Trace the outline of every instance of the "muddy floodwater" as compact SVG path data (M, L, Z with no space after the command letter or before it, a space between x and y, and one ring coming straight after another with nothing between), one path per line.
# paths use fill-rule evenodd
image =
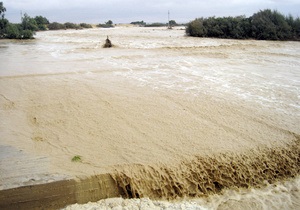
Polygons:
M175 29L134 27L117 27L108 29L70 30L38 32L35 39L27 41L13 40L0 40L0 190L72 179L79 180L101 174L110 174L124 198L112 198L89 204L70 206L66 209L102 208L107 209L119 208L166 209L300 209L300 189L299 179L300 167L300 42L290 42L196 38L186 36L183 27ZM114 47L108 49L102 47L108 35Z

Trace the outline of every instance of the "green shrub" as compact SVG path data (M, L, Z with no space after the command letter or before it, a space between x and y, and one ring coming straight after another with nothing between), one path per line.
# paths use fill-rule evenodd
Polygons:
M203 24L203 18L199 18L201 19L196 19L189 24L188 25L186 28L186 33L190 35L190 36L201 37L206 37L207 35L207 30L205 26Z
M64 23L65 28L68 29L80 29L80 26L79 25L74 23L73 23L68 22Z
M4 7L2 2L0 2L0 38L15 39L32 39L34 34L34 31L38 30L38 27L36 21L25 13L23 17L22 16L22 20L21 24L15 24L9 23L9 21L8 20L4 18L6 10L6 8Z
M5 35L9 22L8 20L4 18L0 18L0 39L3 38L5 38Z
M136 22L131 22L130 24L142 26L145 26L147 24L143 21L134 21Z
M113 28L114 26L112 21L110 20L104 24L98 24L97 27L106 28Z
M40 16L37 16L33 19L35 20L38 27L38 30L45 31L43 30L47 30L47 25L50 23L48 19L44 17Z
M81 162L82 161L81 156L77 155L72 158L72 162Z
M6 28L5 33L5 38L12 39L17 39L21 38L21 36L19 28L16 24L12 24L10 22Z
M80 23L79 26L82 28L92 28L92 25L84 23Z
M38 30L41 31L46 31L47 30L47 26L42 24L38 25Z
M164 23L153 23L151 24L146 24L145 27L164 27L168 25Z
M21 31L21 39L33 39L34 32L31 30L25 30Z
M54 23L50 23L48 26L48 29L51 30L61 30L66 29L65 25L57 22L52 22Z
M283 15L276 11L266 10L257 13L252 16L252 34L253 38L257 39L272 40L284 40L291 39L292 37L292 28L291 28Z
M38 26L34 18L32 18L28 15L27 14L26 12L22 18L22 20L21 24L22 30L25 30L38 31Z
M262 40L300 40L300 22L299 18L295 19L291 16L286 17L276 11L272 11L267 9L268 10L261 11L248 18L244 16L232 17L214 18L216 17L203 18L199 18L192 21L187 25L186 30L186 34L197 37L207 37L226 38L243 39L252 38Z

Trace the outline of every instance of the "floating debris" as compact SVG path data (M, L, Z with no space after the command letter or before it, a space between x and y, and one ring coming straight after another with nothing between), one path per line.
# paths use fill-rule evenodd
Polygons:
M107 37L107 38L104 45L103 44L103 48L111 48L113 46L108 36Z

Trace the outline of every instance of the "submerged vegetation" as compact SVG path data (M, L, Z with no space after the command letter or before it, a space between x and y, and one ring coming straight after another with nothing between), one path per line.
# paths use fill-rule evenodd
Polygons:
M286 17L277 11L272 11L267 9L254 14L248 18L244 16L232 17L226 17L218 18L214 17L204 18L198 18L193 21L189 23L186 29L186 33L191 36L198 37L210 37L223 38L246 39L269 40L300 40L300 18L295 18L290 15Z
M72 162L81 162L82 160L80 155L76 155L72 158Z

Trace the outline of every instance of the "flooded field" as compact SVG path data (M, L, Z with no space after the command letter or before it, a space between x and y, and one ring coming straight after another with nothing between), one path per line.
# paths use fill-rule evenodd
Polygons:
M300 106L300 42L281 42L246 40L230 40L186 37L182 27L169 30L161 28L117 27L110 29L74 30L37 32L35 40L26 41L0 40L0 103L1 107L0 140L0 190L70 179L80 179L99 174L110 174L124 198L136 198L136 200L113 199L91 204L103 208L123 207L138 208L145 204L144 209L229 209L233 206L237 209L295 209L299 208L299 176ZM108 35L115 47L108 49L101 48ZM76 209L93 207L75 205L67 208ZM165 201L187 198L179 203ZM74 156L80 156L80 162L71 161ZM290 202L284 207L286 198ZM205 200L194 200L199 197Z

